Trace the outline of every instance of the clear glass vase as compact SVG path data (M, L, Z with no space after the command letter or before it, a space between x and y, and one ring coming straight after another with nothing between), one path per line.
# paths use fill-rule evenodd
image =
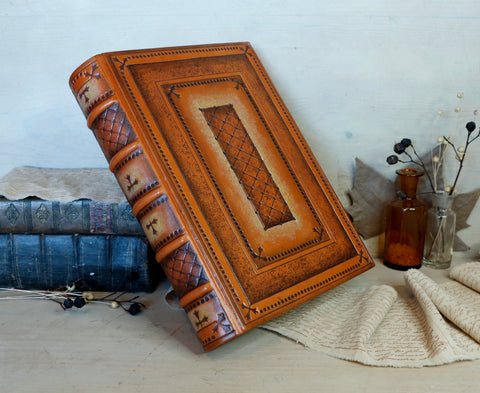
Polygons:
M424 249L423 265L431 268L442 269L450 268L452 258L455 233L456 215L452 208L454 197L446 193L434 194L432 202L433 206L428 210L427 217L427 228Z

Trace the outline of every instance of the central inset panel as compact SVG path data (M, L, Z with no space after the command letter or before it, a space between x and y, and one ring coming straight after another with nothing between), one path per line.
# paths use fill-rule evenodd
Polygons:
M293 220L294 218L279 189L273 180L260 155L244 127L233 106L230 104L217 107L205 108L200 108L208 124L244 190L247 197L253 205L257 214L262 222L265 229Z
M269 125L258 108L241 76L233 75L224 77L156 85L166 95L175 112L182 122L186 138L190 140L197 154L198 162L204 167L227 217L254 270L259 273L272 269L316 248L328 246L333 240L322 219L312 205L286 158Z

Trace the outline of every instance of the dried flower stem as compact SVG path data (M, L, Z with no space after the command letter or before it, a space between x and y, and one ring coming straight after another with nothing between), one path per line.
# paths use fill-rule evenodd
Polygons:
M404 151L404 155L405 154L409 157L410 161L404 161L399 159L399 162L405 163L409 163L410 162L416 165L421 167L426 175L433 191L435 191L434 183L433 183L431 178L429 174L423 161L417 153L413 145L409 146L412 148L414 153L418 160L419 161L415 161L411 155L406 151Z
M459 162L459 167L453 184L450 191L449 190L449 195L453 194L457 183L461 172L463 168L463 166L467 151L469 145L480 136L480 128L479 131L476 136L471 139L470 140L471 133L468 134L467 139L465 145L464 151L462 155L458 154L457 150L454 144L449 139L444 136L445 141L450 145L451 145Z
M445 151L445 144L442 143L438 148L438 162L434 161L432 156L432 171L433 181L434 187L433 192L436 193L438 192L438 174L443 164L444 159L445 155L444 153ZM433 151L432 149L432 153L433 155Z
M29 290L14 288L0 288L0 291L6 291L20 294L15 296L0 297L0 300L20 300L37 299L53 301L61 306L65 310L72 307L74 305L78 308L82 307L87 303L97 303L110 304L115 303L123 309L132 315L138 314L143 309L147 307L144 304L138 301L139 296L135 296L124 300L119 299L129 292L123 292L119 294L114 292L100 298L95 298L91 292L85 292L75 291L73 286L71 287L67 287L67 291L45 291ZM68 301L71 302L67 305L64 301ZM125 303L129 305L129 308L125 307ZM72 301L73 298L76 302ZM83 302L78 302L80 300Z

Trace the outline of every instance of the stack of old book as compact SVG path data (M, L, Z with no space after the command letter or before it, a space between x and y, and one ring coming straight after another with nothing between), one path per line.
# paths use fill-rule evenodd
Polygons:
M55 289L74 284L84 290L107 291L152 291L162 275L139 223L132 214L130 206L119 191L120 197L109 195L96 195L95 190L99 184L89 191L82 184L85 180L85 171L71 171L31 168L18 168L0 180L0 269L0 287L27 289ZM119 187L113 184L114 190Z

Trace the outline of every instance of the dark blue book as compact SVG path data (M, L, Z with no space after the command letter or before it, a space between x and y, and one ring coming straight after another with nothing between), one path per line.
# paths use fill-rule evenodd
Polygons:
M74 283L78 289L94 291L126 291L130 292L153 291L162 275L160 266L156 261L145 237L137 236L70 234L10 234L0 234L0 287L27 289L53 290Z
M10 200L0 197L0 233L41 233L70 234L74 233L87 234L144 235L142 228L132 213L131 208L128 202L118 203L112 203L83 199L70 202L61 202L30 198L19 200Z

